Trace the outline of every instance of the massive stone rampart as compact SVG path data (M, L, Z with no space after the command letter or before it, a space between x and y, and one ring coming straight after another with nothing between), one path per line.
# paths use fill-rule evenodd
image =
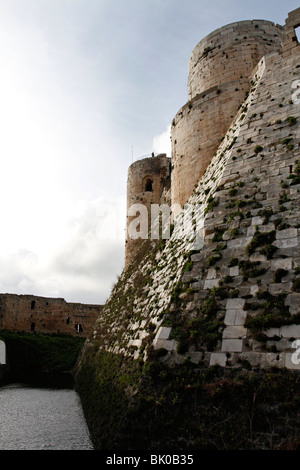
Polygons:
M202 176L194 185L186 205L172 227L170 238L157 240L148 238L142 242L115 286L87 341L77 370L76 381L94 440L96 448L109 449L123 448L165 449L168 444L174 449L299 448L298 423L293 421L294 407L299 399L299 380L295 370L299 369L300 311L300 208L300 46L295 37L295 28L300 22L300 8L290 14L285 26L281 51L272 51L259 60L250 78L250 89L224 134ZM211 88L207 99L217 100L222 94ZM196 171L200 161L190 159L191 168ZM191 102L200 117L197 96ZM192 108L187 105L182 111L187 117ZM282 397L288 397L289 405L283 404ZM288 427L282 425L290 415Z
M261 59L252 76L252 86L236 117L206 171L188 201L193 220L192 225L199 241L203 234L203 246L194 245L194 241L180 234L180 224L176 223L171 239L159 242L149 239L145 241L129 268L123 273L95 326L91 342L99 341L102 347L109 352L146 359L148 346L165 350L165 360L174 363L187 359L207 364L236 365L238 361L245 360L256 365L298 368L291 358L295 350L292 338L298 337L298 275L300 260L298 235L299 203L299 123L300 115L298 91L300 70L299 47L289 56L274 52Z

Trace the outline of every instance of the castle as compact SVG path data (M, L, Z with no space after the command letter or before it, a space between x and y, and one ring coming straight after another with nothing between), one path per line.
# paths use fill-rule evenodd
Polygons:
M144 204L150 213L150 204L162 204L166 202L172 205L176 204L185 205L210 162L220 143L221 138L225 135L251 87L253 71L262 57L270 53L280 52L284 28L271 22L259 20L253 20L230 24L215 31L201 41L194 49L189 60L188 93L189 101L180 109L173 120L171 133L172 159L167 159L165 154L136 161L129 167L127 186L127 213L132 205L136 203ZM132 239L127 235L125 259L125 267L129 265L140 244L141 239ZM133 217L129 215L127 219L127 229Z
M296 31L300 24L300 8L289 13L284 26L260 20L238 22L219 29L205 38L195 47L189 62L188 101L175 116L171 126L172 158L160 155L136 161L129 167L127 196L128 212L125 268L88 337L77 369L76 380L92 432L99 448L135 448L158 449L171 443L170 449L182 449L279 448L283 445L299 446L299 426L294 411L299 397L300 335L300 44ZM179 215L172 214L169 234L161 230L158 237L153 237L152 228L160 227L159 217L152 217L152 209L158 206L180 207ZM185 219L189 221L187 234L183 229ZM288 415L291 426L282 425ZM284 385L277 390L278 377ZM215 434L219 432L220 440L215 444Z
M167 364L180 363L187 358L193 362L209 365L234 366L245 361L252 366L299 368L297 341L300 336L300 287L299 216L300 188L299 143L300 95L300 46L296 32L300 24L300 8L289 14L284 26L261 20L236 22L219 29L202 40L195 48L189 60L188 101L177 113L172 123L172 159L160 155L136 161L130 167L128 173L128 229L137 216L133 209L136 203L150 211L154 204L187 205L195 229L194 234L204 241L198 248L191 239L179 236L176 224L170 237L158 243L145 233L143 237L127 237L125 269L95 325L90 344L99 341L102 349L112 353L146 360L149 347L159 352Z

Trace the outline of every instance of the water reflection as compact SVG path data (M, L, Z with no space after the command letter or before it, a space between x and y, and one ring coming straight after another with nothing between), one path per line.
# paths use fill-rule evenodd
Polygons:
M78 394L73 389L57 389L37 388L16 384L0 387L0 450L92 450L93 448L81 406Z

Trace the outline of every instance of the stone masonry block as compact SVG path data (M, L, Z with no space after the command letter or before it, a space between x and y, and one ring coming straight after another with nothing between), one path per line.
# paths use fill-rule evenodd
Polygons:
M300 370L300 360L298 364L298 360L297 356L293 355L296 353L286 353L285 356L285 367L288 369L296 370Z
M278 248L282 249L289 248L293 248L298 246L298 238L288 238L286 239L278 239L272 244Z
M238 266L235 266L231 267L229 271L229 275L235 277L239 275L239 268Z
M272 259L271 262L271 270L283 269L287 270L291 270L292 268L292 258L287 258L285 259Z
M291 239L297 237L298 233L296 228L289 228L281 231L277 231L276 234L276 238L277 240L284 239Z
M231 326L235 325L235 319L237 311L235 310L227 310L226 313L224 321L224 324L228 326L233 325Z
M171 331L171 328L169 327L160 327L153 341L153 346L157 349L161 347L163 346L159 346L160 342L168 339Z
M288 325L280 327L280 336L282 336L284 338L291 338L300 339L300 325L296 325L295 324L291 325Z
M246 337L247 329L246 329L242 326L238 326L232 325L234 326L227 326L223 332L223 338L226 339L238 339Z
M212 353L211 355L210 362L210 366L218 365L225 368L227 359L226 354L222 353Z
M231 298L233 299L228 299L226 305L226 309L230 309L228 310L235 309L243 309L243 308L245 304L245 299L237 298Z
M296 293L292 293L287 296L285 300L285 305L289 306L291 315L292 314L295 314L299 312L300 306L300 294Z
M216 277L216 270L213 268L209 268L208 271L206 279L207 280L215 279Z
M225 325L230 326L240 326L244 325L244 324L247 314L245 311L235 310L227 310L226 313L224 321Z
M204 289L210 289L214 287L217 287L219 283L219 279L212 279L210 280L206 280L204 284Z
M241 339L224 339L223 338L221 351L224 352L242 352L243 346L243 340Z

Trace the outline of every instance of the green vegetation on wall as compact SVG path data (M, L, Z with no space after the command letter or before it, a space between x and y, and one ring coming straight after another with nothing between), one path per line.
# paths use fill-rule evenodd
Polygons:
M300 442L295 414L300 405L299 375L286 370L250 371L245 368L225 370L217 366L209 368L194 365L187 361L180 365L170 368L160 361L158 352L152 352L146 364L100 350L98 344L87 348L85 357L77 374L76 381L94 444L95 450L138 449L149 450L166 450L171 451L190 450L300 449Z

